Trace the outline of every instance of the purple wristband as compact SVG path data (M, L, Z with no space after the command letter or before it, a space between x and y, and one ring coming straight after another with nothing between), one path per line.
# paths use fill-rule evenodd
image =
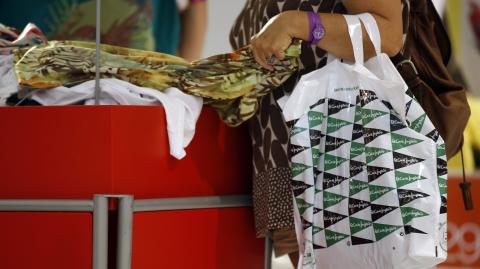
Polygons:
M320 17L317 13L313 12L308 12L309 21L310 27L310 32L309 41L308 41L312 46L317 44L324 36L325 34L325 30L320 18Z

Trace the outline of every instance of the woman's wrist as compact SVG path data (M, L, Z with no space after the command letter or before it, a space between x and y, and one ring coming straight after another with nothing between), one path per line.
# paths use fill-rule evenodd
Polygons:
M307 12L299 11L296 10L292 11L287 11L280 13L280 17L284 24L287 32L291 38L303 39L301 40L309 41L310 37L310 28L308 14Z

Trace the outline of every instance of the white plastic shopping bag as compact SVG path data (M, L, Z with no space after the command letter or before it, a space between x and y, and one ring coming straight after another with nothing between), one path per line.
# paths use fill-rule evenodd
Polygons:
M322 68L303 76L283 106L285 120L293 123L290 135L290 149L293 175L292 186L295 199L295 221L300 250L299 268L344 269L430 268L446 259L446 160L443 142L420 106L406 91L406 85L386 55L380 53L380 40L377 25L370 15L363 14L358 16L345 15L355 54L355 64L344 63L337 59L332 61ZM377 56L363 64L362 34L359 18L361 18L376 48Z

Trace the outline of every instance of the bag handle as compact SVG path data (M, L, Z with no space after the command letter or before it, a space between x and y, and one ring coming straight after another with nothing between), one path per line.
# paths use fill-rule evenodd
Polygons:
M355 62L355 64L358 64L363 65L364 63L363 39L362 34L362 29L361 24L359 18L355 15L343 15L345 19L347 24L351 42L352 44Z
M379 29L375 18L369 13L364 13L357 15L363 24L370 39L375 49L376 54L377 56L381 54L381 38Z

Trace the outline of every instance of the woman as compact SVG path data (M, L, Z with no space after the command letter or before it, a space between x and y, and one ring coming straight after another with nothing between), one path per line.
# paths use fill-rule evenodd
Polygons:
M203 47L207 24L207 7L206 0L189 0L179 5L178 0L102 0L101 33L101 43L145 50L154 50L170 54L176 54L190 61L200 58ZM64 1L42 0L33 1L27 0L1 0L0 5L0 23L20 29L24 28L29 22L33 22L43 31L50 40L85 40L90 41L95 40L95 22L96 0L72 0Z
M376 18L381 34L382 50L390 56L396 55L402 49L403 31L402 17L407 18L408 8L403 6L401 0L378 0L374 1L354 0L248 0L232 29L230 41L235 49L250 44L257 62L267 69L272 70L271 62L284 57L283 52L294 39L303 39L300 70L285 83L262 100L257 115L249 121L250 133L252 138L254 167L253 188L254 206L257 235L261 237L268 236L272 238L276 256L289 254L292 263L296 266L298 259L298 248L294 230L292 198L290 185L291 173L289 160L287 156L288 130L276 101L286 93L292 91L300 76L323 66L326 62L326 51L340 58L353 59L352 47L346 23L341 13L355 14L369 12ZM374 47L364 33L364 51L366 59L374 55Z

